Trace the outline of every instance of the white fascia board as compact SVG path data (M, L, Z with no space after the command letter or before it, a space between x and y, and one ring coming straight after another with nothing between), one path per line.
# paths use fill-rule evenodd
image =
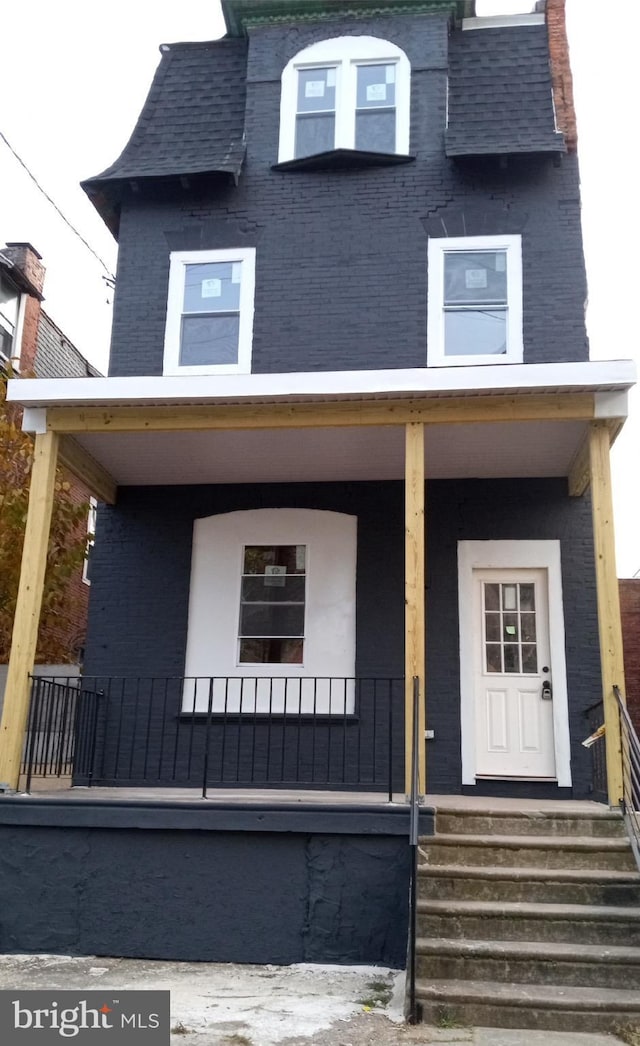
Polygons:
M462 27L463 31L469 30L545 24L545 14L532 12L509 15L477 16L466 18L462 20Z
M214 402L324 400L360 397L367 399L398 396L483 395L541 391L614 391L629 389L636 381L635 363L629 360L544 364L523 364L433 368L282 373L274 374L21 379L9 380L7 399L27 407L204 404Z

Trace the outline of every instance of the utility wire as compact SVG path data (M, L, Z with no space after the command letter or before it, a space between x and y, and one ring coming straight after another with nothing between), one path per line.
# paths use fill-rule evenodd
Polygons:
M108 284L113 286L115 282L115 278L106 264L103 260L75 227L67 218L36 178L27 165L17 153L1 130L0 131L0 137L15 158L22 167L44 197L52 206L65 223L102 266L107 275L105 278Z

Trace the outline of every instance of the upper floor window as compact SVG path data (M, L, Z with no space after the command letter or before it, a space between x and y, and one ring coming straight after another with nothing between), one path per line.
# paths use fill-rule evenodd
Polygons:
M521 237L513 235L500 236L430 239L428 253L428 365L445 366L523 362Z
M16 335L18 324L20 297L18 290L6 280L0 277L0 361L9 359L13 356L18 354L18 349Z
M349 36L322 41L299 52L286 66L282 75L279 163L338 149L345 149L392 154L407 154L409 149L410 64L406 54L393 43L369 36Z
M176 252L171 253L164 355L164 373L173 375L191 373L246 373L250 372L255 278L255 248Z

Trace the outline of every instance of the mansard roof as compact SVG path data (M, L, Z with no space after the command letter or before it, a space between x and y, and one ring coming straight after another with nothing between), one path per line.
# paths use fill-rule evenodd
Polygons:
M161 59L147 98L130 139L119 158L102 173L83 181L82 186L114 232L117 228L119 204L124 185L144 179L167 179L225 172L237 181L245 155L244 132L247 45L245 39L226 39L211 42L181 43L161 46Z
M446 150L448 156L463 156L566 151L563 135L556 128L553 106L551 75L546 25L540 24L453 31L450 39L448 119Z

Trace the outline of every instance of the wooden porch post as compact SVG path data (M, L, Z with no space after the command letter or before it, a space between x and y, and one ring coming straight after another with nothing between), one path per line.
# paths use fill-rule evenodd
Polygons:
M424 423L412 422L405 425L405 646L405 790L408 795L411 789L411 761L413 726L413 677L418 676L420 683L419 726L419 793L426 794L425 710L426 706L425 681L425 492L424 449Z
M613 690L615 684L625 694L623 652L618 581L616 568L610 464L610 437L607 422L593 422L590 428L589 447L598 615L606 747L608 796L610 805L615 806L620 803L623 793L622 756L619 716Z
M21 758L29 705L29 674L32 670L35 658L47 556L49 534L53 503L59 438L56 432L36 435L30 486L28 511L22 556L21 569L0 732L0 783L14 790L18 787Z

